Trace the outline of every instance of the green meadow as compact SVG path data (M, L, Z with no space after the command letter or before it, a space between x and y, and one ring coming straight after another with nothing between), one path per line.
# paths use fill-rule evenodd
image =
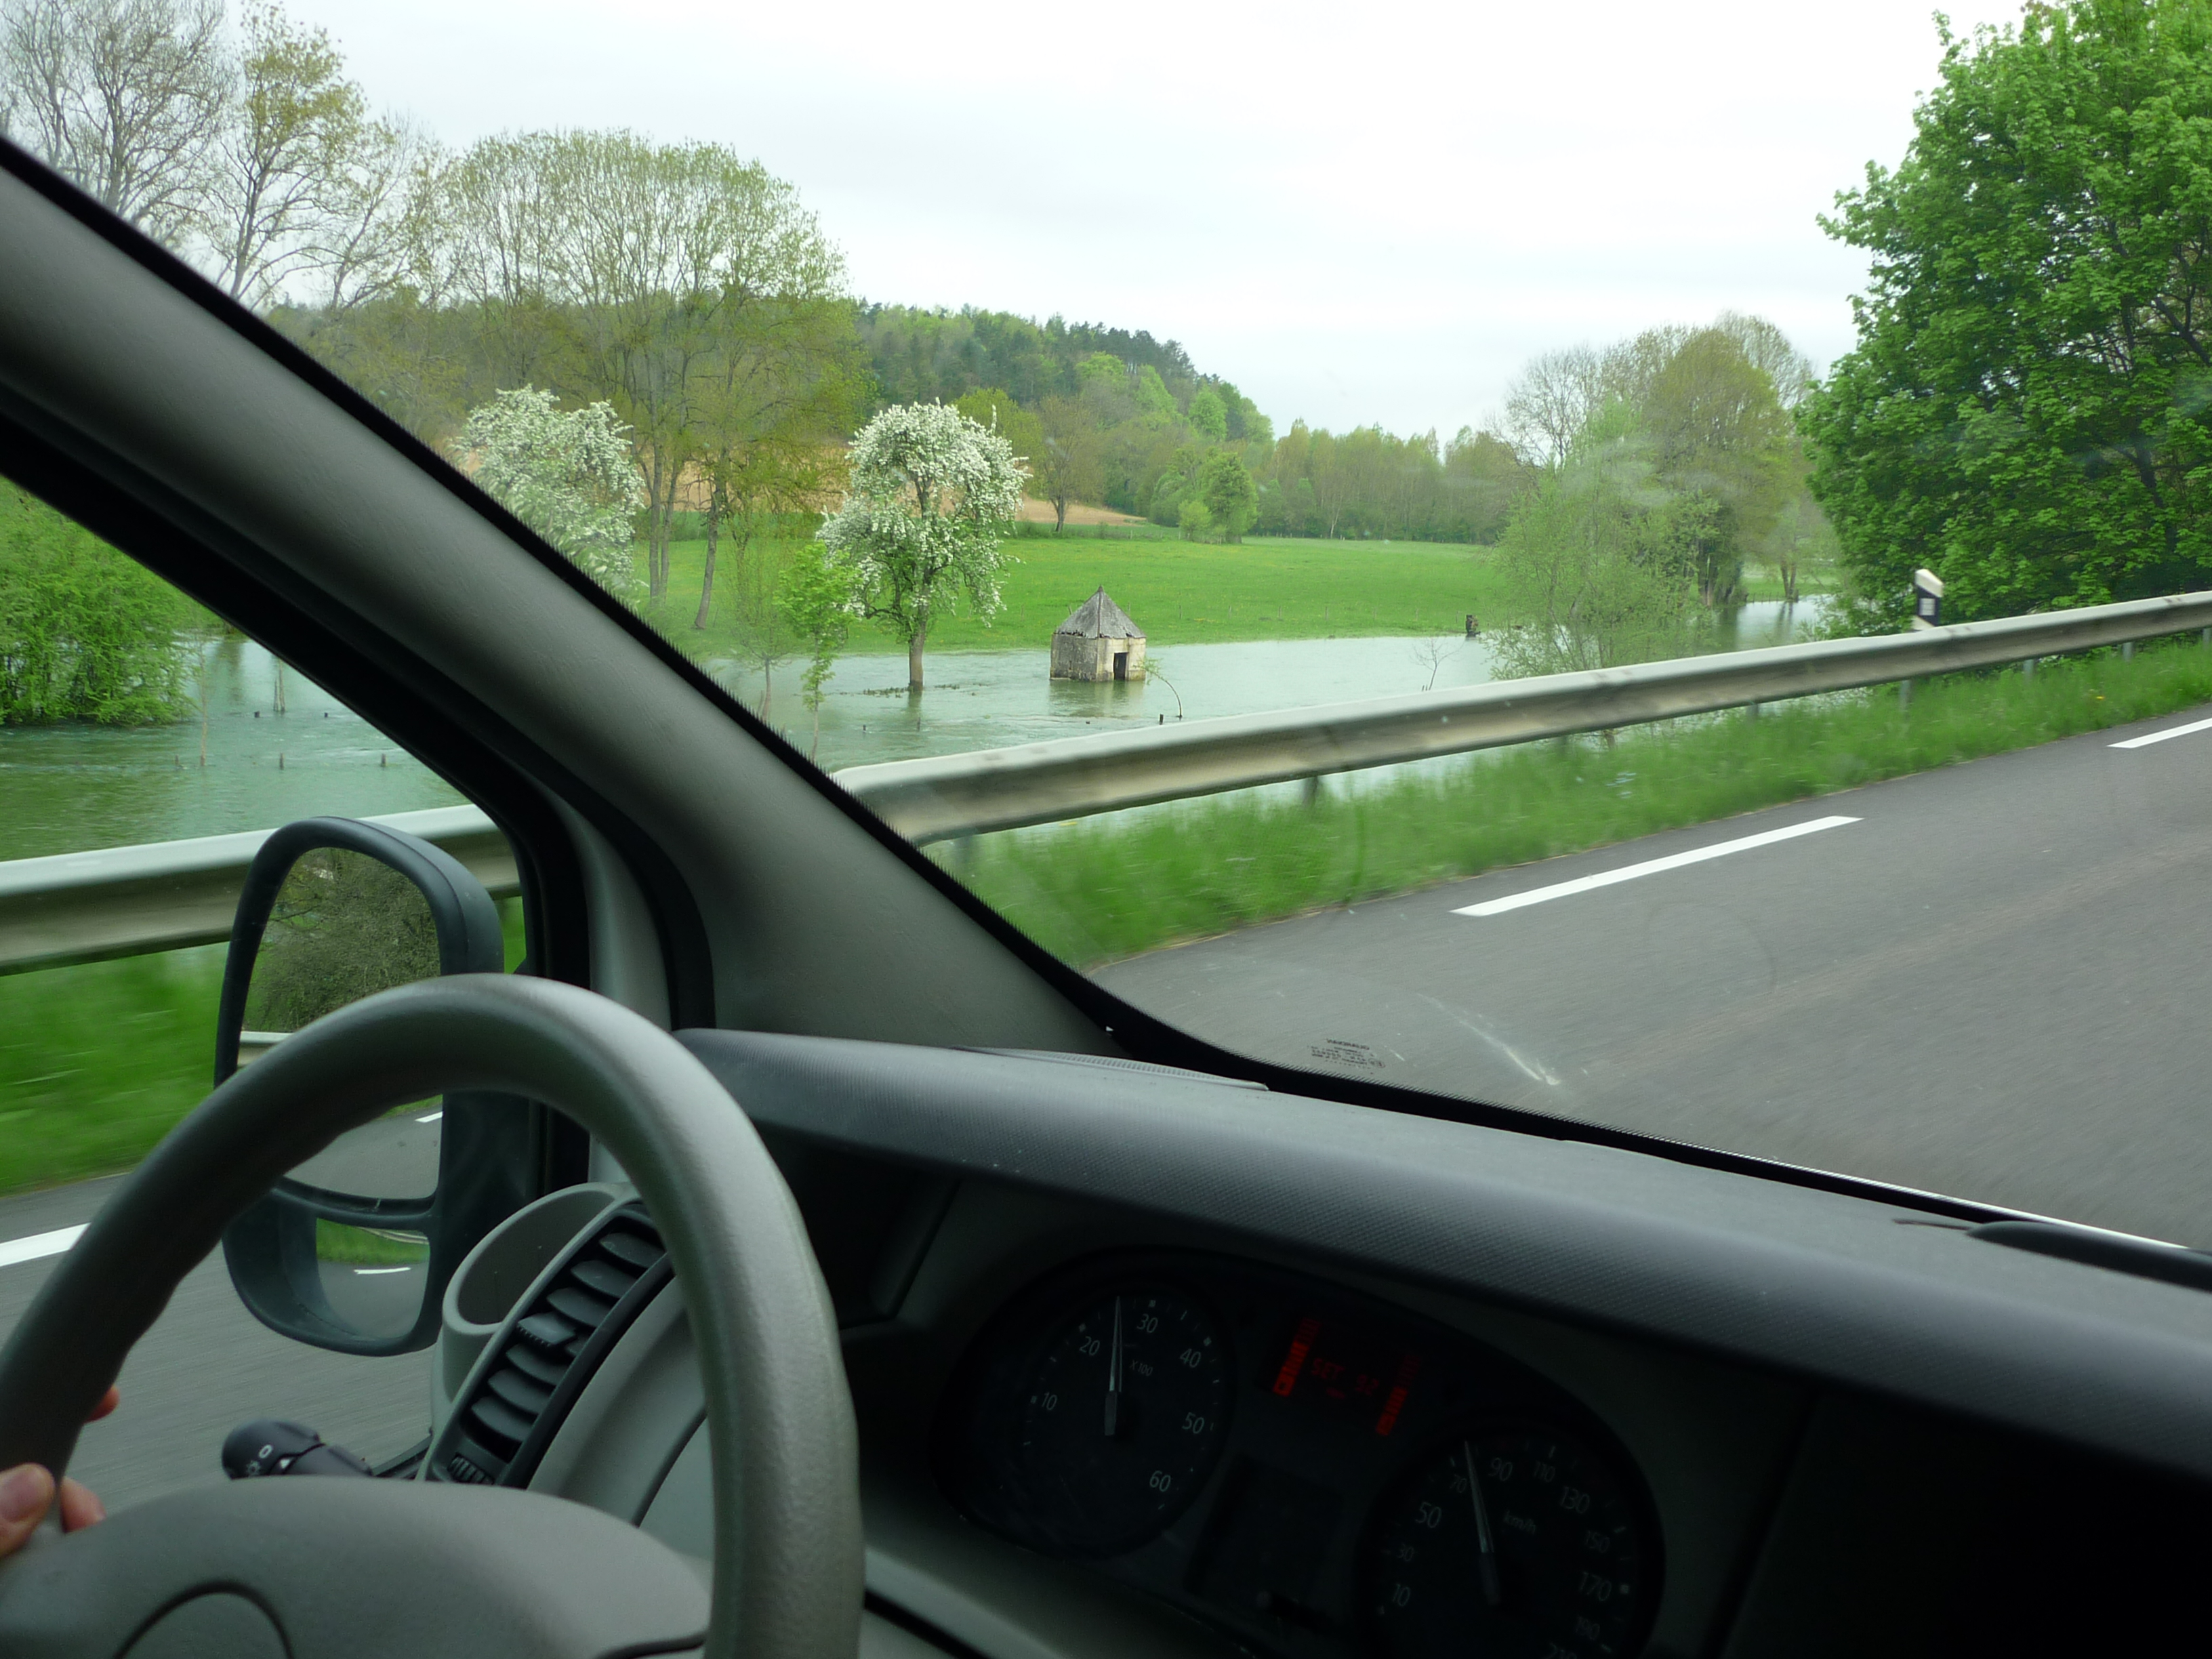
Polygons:
M1237 544L1070 538L1023 538L1006 544L1012 558L1001 578L1005 609L988 624L963 610L938 622L929 638L930 649L1044 648L1056 624L1101 584L1143 629L1152 646L1319 637L1457 634L1470 611L1486 624L1508 619L1509 603L1487 548L1445 544L1250 538ZM704 555L703 540L672 544L670 593L647 614L671 637L704 655L736 654L738 647L727 543L718 558L717 599L706 629L694 631ZM905 641L865 624L855 629L848 650L857 653L902 653ZM757 542L756 556L775 556L794 543Z

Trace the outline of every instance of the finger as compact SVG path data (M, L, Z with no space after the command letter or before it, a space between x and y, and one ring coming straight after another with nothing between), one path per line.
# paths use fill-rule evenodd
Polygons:
M91 1411L86 1420L89 1422L100 1420L115 1410L119 1403L119 1389L112 1383L100 1400Z
M104 1506L94 1494L75 1480L64 1477L60 1487L60 1505L64 1531L74 1532L97 1523L107 1518Z
M27 1540L46 1513L55 1492L52 1474L39 1464L24 1464L0 1474L0 1556L10 1555Z

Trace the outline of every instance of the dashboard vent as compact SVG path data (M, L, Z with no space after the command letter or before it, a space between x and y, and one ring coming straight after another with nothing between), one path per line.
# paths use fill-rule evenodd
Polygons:
M640 1209L628 1205L608 1213L575 1243L494 1340L494 1348L456 1405L431 1468L434 1477L460 1484L526 1486L553 1433L608 1350L672 1275L660 1237Z

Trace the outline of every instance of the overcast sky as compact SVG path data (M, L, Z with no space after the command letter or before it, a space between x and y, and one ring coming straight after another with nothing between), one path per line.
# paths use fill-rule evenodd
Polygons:
M1233 380L1279 422L1451 432L1494 412L1519 364L1536 351L1738 309L1768 316L1822 364L1847 348L1862 259L1824 238L1814 218L1875 160L1894 165L1909 138L1916 94L1936 82L1940 43L1925 0L1856 0L1847 8L1771 0L1565 4L1230 5L1136 0L1109 8L872 0L767 7L704 0L288 0L292 14L329 27L372 98L456 146L504 129L616 126L726 143L793 183L847 253L854 291L871 299L1108 322L1181 341L1200 369ZM1954 27L2015 18L2019 5L1952 0Z

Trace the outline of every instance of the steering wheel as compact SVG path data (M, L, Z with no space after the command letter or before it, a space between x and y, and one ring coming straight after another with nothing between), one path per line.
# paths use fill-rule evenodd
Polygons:
M199 1653L241 1659L595 1659L702 1648L708 1659L849 1659L857 1650L863 1578L855 1431L830 1300L792 1196L748 1120L699 1061L645 1018L590 992L537 978L461 975L383 992L315 1022L224 1083L159 1145L64 1258L0 1355L0 1468L33 1461L62 1475L85 1417L187 1271L215 1246L226 1223L289 1170L389 1107L455 1089L510 1091L559 1107L605 1142L641 1190L683 1283L707 1399L716 1524L711 1601L685 1559L631 1526L583 1505L525 1492L398 1480L264 1480L191 1491L130 1508L86 1532L43 1534L0 1567L0 1651L17 1659L178 1659Z

